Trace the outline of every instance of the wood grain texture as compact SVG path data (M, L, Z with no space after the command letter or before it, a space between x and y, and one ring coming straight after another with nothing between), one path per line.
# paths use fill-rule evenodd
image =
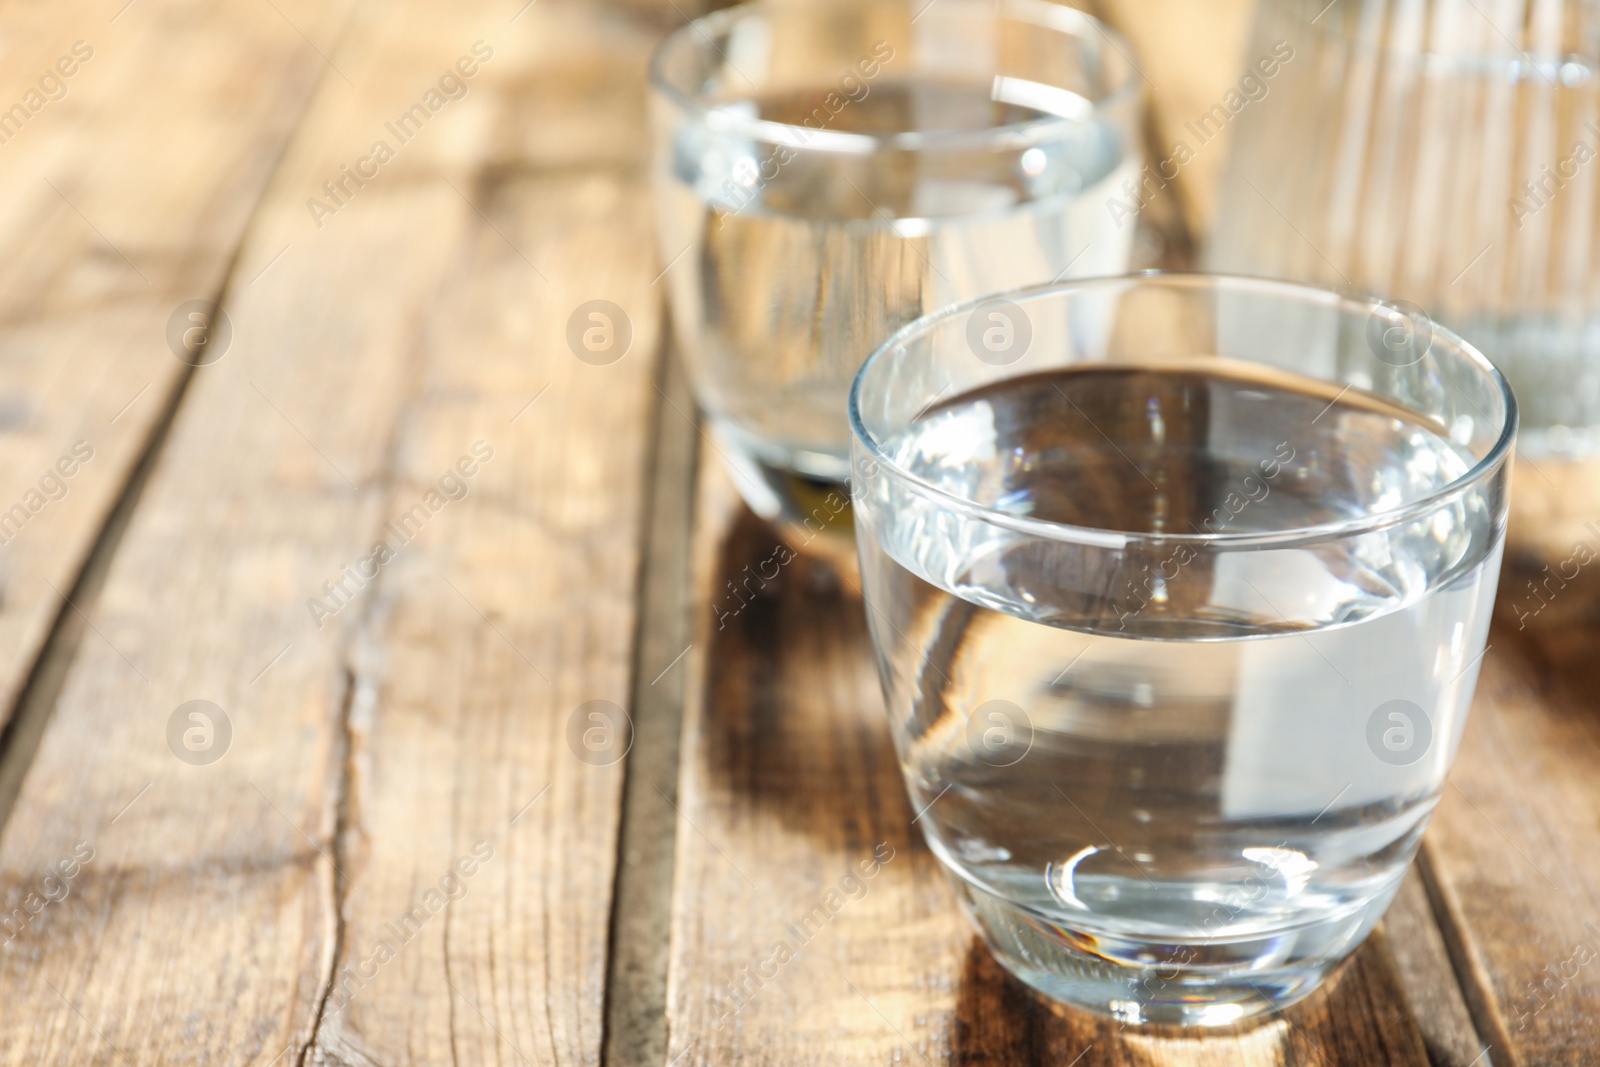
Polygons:
M696 546L697 633L686 713L670 987L671 1056L684 1065L794 1063L1079 1064L1427 1064L1424 1037L1406 1007L1391 953L1380 931L1322 991L1282 1016L1236 1034L1208 1036L1134 1029L1051 1006L1007 977L973 937L912 821L883 714L860 601L803 557L736 600L728 581L769 572L775 536L742 508L712 454L703 468ZM805 924L820 903L832 914L824 924ZM890 857L863 881L862 863ZM779 941L795 953L784 963Z
M24 122L10 112L0 131L0 512L10 517L0 528L0 726L4 725L49 628L130 471L189 370L167 346L167 319L182 301L216 298L248 219L314 86L329 70L305 37L331 43L350 5L284 3L299 29L261 3L144 0L121 14L122 3L13 4L4 13L5 72L0 77L0 111L22 101ZM39 484L79 441L93 456L70 477Z
M598 1061L621 764L581 762L568 740L573 710L590 699L628 703L644 460L658 314L637 140L619 145L615 131L639 126L638 70L652 34L600 7L364 4L347 35L254 223L232 289L233 349L198 374L89 620L92 626L0 842L0 878L15 897L71 866L70 894L30 918L0 951L0 1063L402 1063ZM568 316L590 298L622 304L633 328L628 354L606 367L580 361L566 345ZM234 733L220 760L192 766L169 748L168 721L188 699L215 701ZM385 130L482 39L494 49L462 95L441 104L402 146ZM387 136L395 155L317 226L306 202ZM554 146L538 138L540 119L571 131ZM394 554L370 575L372 546L382 538ZM372 962L386 935L394 956ZM93 857L72 865L80 840Z
M359 642L352 734L351 794L343 848L349 885L334 984L312 1062L395 1064L516 1061L557 1064L599 1063L623 758L633 738L621 719L594 719L593 701L619 710L630 705L641 521L660 318L643 171L606 157L617 148L593 136L566 147L561 176L547 176L540 155L496 160L499 171L460 186L482 211L425 325L419 399L400 428L397 479L388 499L391 530L475 439L496 447L469 496L429 523L386 569ZM501 40L477 90L494 102L481 144L511 145L530 120L602 127L618 106L636 123L644 92L637 76L652 36L600 10L532 7ZM581 362L566 345L568 316L588 299L611 299L632 319L628 355L607 367ZM411 918L435 888L448 900L416 933ZM471 40L470 20L455 14L440 38ZM499 6L481 5L472 14L504 14Z
M1469 1067L1488 1058L1472 1017L1418 866L1412 867L1385 915L1383 927L1395 965L1399 986L1409 1012L1417 1021L1433 1067Z
M1584 631L1583 650L1575 657L1569 633L1546 647L1531 630L1519 634L1502 598L1471 716L1450 781L1425 842L1428 873L1455 957L1495 1064L1592 1064L1598 1044L1595 1020L1600 1017L1600 865L1592 845L1600 817L1595 771L1600 764L1600 724L1593 715L1597 674L1592 651L1597 630Z
M685 485L686 401L655 394L660 321L641 138L644 53L680 13L655 1L362 5L345 31L345 5L136 3L12 8L1 106L81 36L97 55L0 153L0 451L0 511L80 438L96 456L0 553L0 720L4 717L134 460L189 374L162 337L173 304L228 289L234 347L196 374L100 595L68 611L82 642L0 845L0 1064L820 1063L1101 1064L1588 1063L1600 993L1600 869L1591 858L1600 738L1591 715L1597 602L1575 582L1556 589L1526 633L1503 610L1457 770L1428 842L1426 891L1413 875L1382 929L1320 994L1283 1016L1234 1035L1135 1032L1051 1006L1007 977L972 936L914 826L885 729L859 601L825 569L796 561L746 603L728 587L773 555L775 536L745 513L708 449L694 541L697 632L676 665L668 564L652 541L649 615L639 619L643 524L678 512L658 498ZM1114 4L1106 13L1143 47L1169 125L1231 83L1219 60L1239 15ZM568 351L568 318L590 299L620 304L632 331L626 356L598 366ZM168 740L174 711L195 698L219 704L233 735L217 762L185 763ZM404 144L387 132L478 39L494 56ZM617 860L672 877L671 946L646 941L666 888L618 877ZM656 681L690 680L681 761L661 736L676 710ZM640 712L639 753L617 760L631 735L591 715L595 700ZM374 177L326 194L380 137L398 149ZM652 415L681 422L673 456L652 456ZM347 578L381 538L395 550L372 578ZM1564 525L1545 541L1588 535L1555 482ZM823 926L795 934L833 892L844 902ZM651 1007L665 965L669 1046ZM1211 180L1198 161L1183 191L1193 209ZM767 975L777 941L804 945Z

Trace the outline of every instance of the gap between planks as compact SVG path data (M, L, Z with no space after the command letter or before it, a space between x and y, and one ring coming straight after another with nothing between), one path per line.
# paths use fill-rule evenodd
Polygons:
M694 404L681 366L669 342L659 361L653 433L653 460L648 475L632 689L633 745L627 759L613 898L602 1063L607 1067L662 1067L667 1055L667 981L676 830L680 741L691 629L690 577L698 442Z
M4 834L20 790L83 639L117 549L162 452L198 367L185 362L170 380L165 402L128 468L128 474L74 575L68 574L62 599L11 708L0 708L0 838ZM324 68L300 99L297 116L284 130L228 254L212 299L213 307L224 307L233 287L233 280L254 222L300 126L315 101L328 72ZM339 22L335 42L342 40L349 21L349 8Z
M4 833L24 778L41 741L71 665L75 659L117 549L155 465L194 371L191 367L182 374L94 542L78 574L65 593L42 647L28 674L6 727L0 733L0 836Z
M67 589L46 637L22 687L8 720L1 714L0 745L0 837L3 837L20 790L84 637L117 550L163 450L181 405L199 368L186 364L177 376L166 401L79 570ZM224 307L251 226L242 227L223 273L223 282L213 301L213 307ZM270 177L262 184L248 217L253 218L272 183ZM285 139L271 168L275 172L293 132ZM315 93L314 89L302 110L302 116Z

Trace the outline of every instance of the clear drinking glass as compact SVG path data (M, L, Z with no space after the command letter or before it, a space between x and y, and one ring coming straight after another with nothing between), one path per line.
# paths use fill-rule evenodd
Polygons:
M1516 405L1501 375L1461 338L1375 298L1275 281L1207 275L1147 274L1046 285L942 311L902 329L867 360L850 394L857 525L865 597L891 724L916 818L998 959L1027 983L1068 1003L1133 1022L1221 1025L1284 1006L1307 994L1377 923L1413 857L1457 747L1485 645L1503 542ZM1020 339L1000 365L979 335L1003 319Z
M1294 53L1270 86L1273 96L1245 108L1230 124L1234 141L1206 263L1207 268L1358 287L1412 303L1483 350L1509 378L1522 406L1521 452L1536 457L1600 456L1600 6L1588 0L1481 2L1470 0L1371 0L1336 5L1322 0L1264 0L1257 6L1251 55L1285 42Z
M1038 0L776 0L727 9L697 20L667 38L652 61L652 118L661 257L680 349L717 445L753 511L788 528L802 544L827 531L850 561L846 395L864 357L896 329L932 309L1000 288L1126 270L1135 221L1109 208L1112 196L1140 170L1141 87L1124 41L1085 13Z

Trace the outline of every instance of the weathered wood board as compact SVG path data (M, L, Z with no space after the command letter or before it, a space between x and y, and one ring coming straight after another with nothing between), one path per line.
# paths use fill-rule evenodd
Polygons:
M660 316L637 143L615 135L640 123L640 70L654 27L598 8L364 4L329 59L342 76L324 80L253 222L225 305L234 327L230 351L198 372L88 620L96 636L84 640L0 842L0 879L15 897L69 877L70 888L0 947L0 1063L420 1063L526 1057L557 1063L598 1062L625 730L590 745L588 701L629 702L646 451ZM578 305L601 298L627 309L632 341L611 360L569 349L565 326ZM421 106L404 140L390 126ZM569 131L552 141L534 115ZM374 160L373 141L388 141L393 158Z
M350 5L285 3L294 26L267 4L145 0L137 4L70 2L9 5L4 14L5 73L0 76L0 373L0 722L3 728L49 631L100 529L190 368L178 355L188 322L179 305L218 297L251 215L314 86L333 74L307 38L332 46ZM168 343L169 324L176 316L178 350Z

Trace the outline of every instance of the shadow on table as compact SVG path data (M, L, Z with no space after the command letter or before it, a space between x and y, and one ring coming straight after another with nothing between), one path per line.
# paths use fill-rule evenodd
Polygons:
M1087 1067L1182 1064L1186 1067L1229 1067L1241 1063L1273 1063L1318 1065L1427 1063L1409 1041L1394 1047L1375 1046L1373 1037L1403 1023L1397 1010L1394 1018L1374 1018L1374 993L1388 988L1395 1003L1400 991L1391 987L1380 934L1363 946L1319 991L1284 1013L1237 1027L1190 1031L1169 1027L1129 1026L1061 1006L1035 992L1007 973L994 959L979 937L973 936L964 961L953 1028L952 1061L965 1067L1006 1067L1017 1064L1051 1064Z
M864 855L885 839L931 878L938 867L914 825L887 726L861 599L828 564L789 553L778 533L741 507L720 546L717 578L710 583L711 639L707 661L702 766L712 789L727 796L755 822L775 822L811 842L816 855ZM969 1067L1027 1064L1092 1065L1251 1063L1320 1064L1427 1063L1420 1038L1405 1009L1381 930L1317 993L1286 1013L1230 1034L1127 1027L1054 1005L1011 978L974 936L961 967L952 1030L952 1062Z

